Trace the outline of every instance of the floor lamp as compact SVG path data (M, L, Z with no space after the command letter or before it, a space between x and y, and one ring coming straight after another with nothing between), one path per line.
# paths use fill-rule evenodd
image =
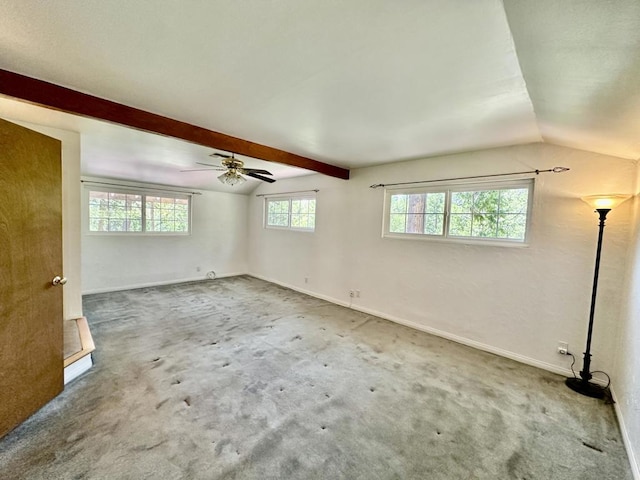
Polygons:
M581 199L594 208L599 215L599 231L596 254L595 268L591 300L591 304L586 347L583 359L583 368L580 372L580 378L567 378L566 385L573 390L583 395L595 398L603 398L606 390L601 386L590 381L592 376L590 369L591 357L591 352L590 354L596 298L604 227L607 214L613 209L632 196L628 195L612 194L614 195L596 195L584 197Z

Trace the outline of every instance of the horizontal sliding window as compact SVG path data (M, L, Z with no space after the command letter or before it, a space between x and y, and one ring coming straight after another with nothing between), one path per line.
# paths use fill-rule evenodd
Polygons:
M176 232L185 233L189 231L189 198L183 198L169 197L164 196L145 196L145 205L146 213L145 224L147 232Z
M267 197L265 200L265 227L307 231L315 231L316 198L312 196L291 196L289 197Z
M533 181L529 179L523 181L468 185L443 185L436 188L417 188L386 191L384 236L436 238L456 240L471 240L524 243L527 237L527 228L529 223L532 199Z
M186 234L190 232L190 207L191 197L187 195L167 194L147 194L143 192L93 189L88 189L89 232L104 233L142 233L165 234Z
M442 192L432 192L428 193L409 193L405 194L401 193L392 195L390 209L390 224L389 229L391 233L400 233L434 235L442 235L444 226L445 203L446 193Z

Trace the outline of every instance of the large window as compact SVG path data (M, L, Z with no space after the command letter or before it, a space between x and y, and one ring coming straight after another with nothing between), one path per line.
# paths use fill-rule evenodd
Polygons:
M396 190L389 188L386 192L384 235L392 237L434 238L458 240L474 240L513 243L526 243L530 215L533 184L532 179L523 181L470 185L452 185L433 188L419 188Z
M315 215L316 201L315 197L307 196L294 196L292 197L269 197L265 199L265 227L270 228L278 228L307 231L315 231Z
M88 192L89 218L89 231L104 233L143 233L166 234L187 234L190 230L190 196L161 193L147 194L142 192L130 191L96 190L90 188Z

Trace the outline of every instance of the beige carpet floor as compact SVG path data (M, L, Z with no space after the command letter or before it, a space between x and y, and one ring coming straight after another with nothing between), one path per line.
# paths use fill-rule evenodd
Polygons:
M83 303L97 347L94 368L71 385L57 398L0 442L0 478L5 479L440 479L537 479L624 480L632 478L612 406L568 391L559 376L419 332L248 277L242 277L87 296Z

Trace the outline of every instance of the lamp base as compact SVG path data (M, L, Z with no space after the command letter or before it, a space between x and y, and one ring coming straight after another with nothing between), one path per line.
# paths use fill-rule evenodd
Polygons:
M565 382L568 387L576 392L589 397L601 399L605 397L605 388L601 386L591 382L586 381L580 378L567 378Z

